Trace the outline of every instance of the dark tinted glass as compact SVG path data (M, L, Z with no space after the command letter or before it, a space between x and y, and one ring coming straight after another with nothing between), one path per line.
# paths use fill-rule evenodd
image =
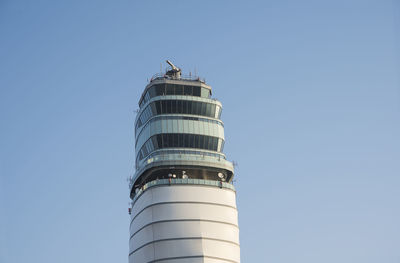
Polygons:
M155 102L156 108L156 114L161 114L161 101L157 101Z
M206 136L199 136L199 143L198 148L203 149L204 149L204 137Z
M193 89L193 96L197 96L200 97L201 93L201 88L199 87L194 86Z
M167 100L166 103L167 107L166 108L166 113L169 114L170 114L172 109L171 110L172 101L171 100Z
M149 92L150 99L151 98L156 96L156 91L154 86L150 88L148 92Z
M156 90L156 95L158 96L165 95L165 85L161 84L159 84L155 86Z
M153 136L143 145L138 154L138 159L142 159L155 150L162 148L172 148L170 147L179 148L194 148L218 151L222 152L224 143L224 141L216 137L200 135L196 134L177 134L158 134ZM218 141L221 140L221 149L218 149Z
M184 86L184 95L192 95L192 86Z
M177 113L177 101L173 100L171 100L171 113Z
M174 146L172 147L179 147L179 134L174 134L173 137L173 144Z
M194 135L193 134L189 134L189 146L190 148L194 148Z
M183 141L184 134L178 134L178 143L179 147L185 147L183 146L184 144L184 139Z
M187 107L188 105L187 114L194 114L192 113L193 111L193 106L194 102L190 101L187 101Z
M158 148L162 148L163 143L162 142L162 136L163 135L159 134L157 135L156 136L157 140Z
M177 106L176 112L179 113L183 113L182 102L183 101L179 100L177 102L176 108Z
M174 95L174 85L172 84L166 84L166 95Z
M190 147L189 146L189 139L188 134L183 134L183 142L182 146L186 148Z
M210 149L209 144L209 138L211 137L207 136L204 136L204 149L210 150L208 149Z
M212 145L211 150L213 151L217 151L218 145L218 138L214 137L212 137Z
M183 95L183 86L180 85L176 85L175 88L175 94L178 95Z
M148 89L148 90L143 97L143 99L140 103L140 107L141 107L150 99L156 96L171 95L184 95L201 97L208 98L210 97L210 91L207 89L196 86L188 86L172 84L157 84Z
M187 106L188 102L189 101L182 101L183 105L183 109L182 113L184 114L188 114L188 104Z
M193 102L193 109L192 114L197 115L199 115L201 111L201 103L199 102Z

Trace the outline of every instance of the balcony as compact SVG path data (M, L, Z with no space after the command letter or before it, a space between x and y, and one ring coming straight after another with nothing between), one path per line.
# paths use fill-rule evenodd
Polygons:
M198 185L216 187L228 189L235 191L235 187L231 184L226 182L210 180L196 179L189 179L191 178L183 179L176 179L170 178L172 179L161 179L152 181L147 183L141 187L137 189L133 198L132 199L132 206L139 197L148 189L152 187L164 186L177 185Z

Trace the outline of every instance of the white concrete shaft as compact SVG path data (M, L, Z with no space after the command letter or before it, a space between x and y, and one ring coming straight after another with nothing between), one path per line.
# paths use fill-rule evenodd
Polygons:
M236 195L233 190L209 186L195 185L165 185L151 188L145 191L134 203L131 218L130 232L131 236L130 243L129 263L145 263L154 262L173 263L187 263L208 262L213 263L240 262L239 231L236 204Z

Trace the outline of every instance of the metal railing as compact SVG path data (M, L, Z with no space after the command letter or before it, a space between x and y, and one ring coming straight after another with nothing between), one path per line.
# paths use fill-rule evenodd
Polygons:
M178 79L190 81L199 81L205 83L205 79L198 76L192 75L180 75L182 76ZM155 73L150 80L151 83L153 80L162 79L175 79L165 74L159 73Z
M233 184L225 182L219 181L210 180L198 179L189 179L191 178L183 179L176 179L170 178L172 179L161 179L152 181L147 183L141 187L137 189L133 198L132 203L132 207L134 203L147 189L153 187L167 185L200 185L216 187L229 189L235 191L235 188Z
M223 162L223 163L227 162L224 153L210 153L204 152L202 155L202 152L195 153L185 152L183 149L182 152L171 153L155 152L151 154L147 157L137 163L136 168L136 172L145 165L155 162L164 161L178 160L189 161L198 161L203 162L216 163Z

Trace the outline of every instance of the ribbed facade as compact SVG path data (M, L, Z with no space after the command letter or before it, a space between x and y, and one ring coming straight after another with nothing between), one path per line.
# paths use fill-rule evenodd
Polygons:
M140 109L136 118L135 129L136 172L131 181L131 191L130 196L132 200L129 251L129 263L165 262L240 262L239 232L237 218L235 190L231 183L233 178L233 166L225 157L223 150L225 141L223 123L220 119L222 108L221 102L211 98L211 87L198 78L181 78L180 70L171 64L173 68L164 75L156 75L146 87L139 102Z

